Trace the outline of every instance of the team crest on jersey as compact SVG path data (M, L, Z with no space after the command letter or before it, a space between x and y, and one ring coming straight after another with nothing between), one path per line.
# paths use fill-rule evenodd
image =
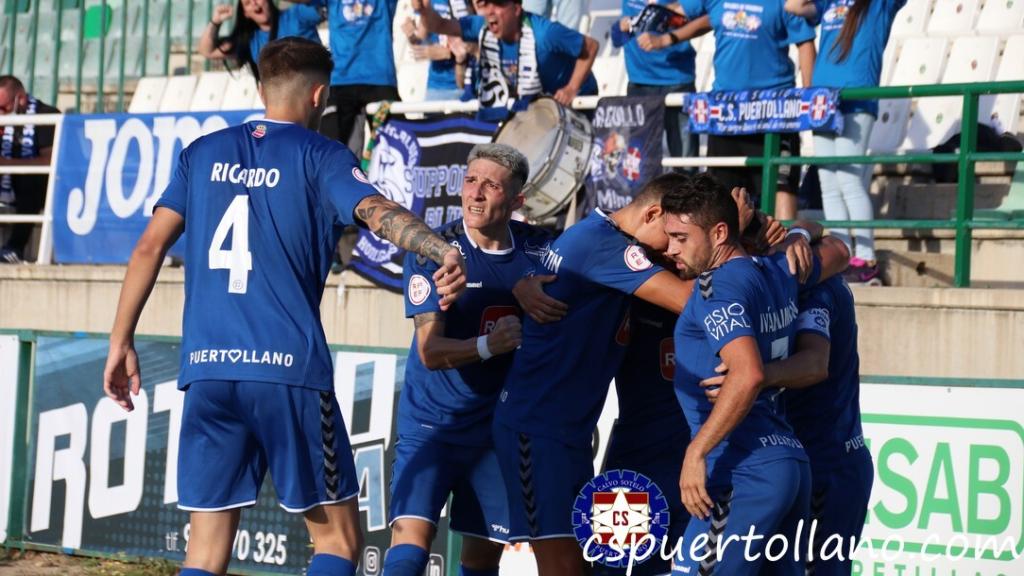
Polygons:
M408 299L412 304L417 306L423 304L429 296L432 290L430 282L424 275L416 274L410 278L408 286Z
M582 488L575 500L572 515L574 535L589 558L597 557L599 562L613 568L624 568L630 563L630 558L639 563L654 556L667 536L670 519L668 503L658 485L642 474L629 470L609 470L595 477Z
M496 325L497 321L503 317L510 316L519 316L520 312L519 308L515 306L506 306L501 305L497 306L489 306L482 311L479 331L479 335L483 336L491 333Z
M621 321L615 337L615 342L621 346L627 346L630 341L630 314L628 311L624 315Z
M265 136L267 131L266 125L262 123L257 124L252 132L252 136L256 138L261 138Z
M641 246L633 244L627 247L624 253L624 260L627 267L634 271L642 271L651 268L653 264L648 258L644 250Z
M369 184L370 183L366 176L363 172L359 167L352 167L352 173L353 177L358 181L365 184Z

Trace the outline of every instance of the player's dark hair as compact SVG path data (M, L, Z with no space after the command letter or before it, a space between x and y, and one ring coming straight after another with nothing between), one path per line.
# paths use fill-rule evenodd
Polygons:
M662 210L668 214L688 216L693 223L708 231L718 223L723 222L727 225L730 241L738 238L739 217L736 203L729 192L717 179L706 173L701 173L688 178L685 183L666 192L661 200Z
M671 190L684 186L688 183L690 178L687 174L676 172L670 172L658 176L648 181L639 191L636 195L634 201L638 201L642 205L659 203L664 196Z
M836 39L831 49L831 53L835 55L838 51L836 61L841 63L847 59L851 51L855 37L863 22L871 0L854 0L854 1L847 14L839 35Z
M235 22L230 34L217 42L217 48L229 57L227 62L234 61L240 67L248 66L256 80L260 81L260 72L256 61L257 55L251 53L250 42L259 29L255 22L244 15L242 0L238 0L235 10ZM267 5L271 27L269 37L272 41L277 38L280 10L272 0L268 0Z
M300 37L286 37L266 44L260 52L259 67L262 82L265 86L278 84L290 80L297 75L304 75L307 80L323 83L328 83L333 65L329 51L320 43Z

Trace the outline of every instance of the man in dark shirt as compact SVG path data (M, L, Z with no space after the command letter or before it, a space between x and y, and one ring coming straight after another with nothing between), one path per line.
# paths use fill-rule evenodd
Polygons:
M28 125L24 126L3 126L0 130L0 170L9 166L49 165L54 141L55 126L51 125L39 126ZM19 175L1 174L0 179L0 206L12 206L17 214L38 214L44 206L48 180L48 175ZM4 75L0 77L0 115L15 114L50 114L61 113L58 109L38 100L28 93L20 80L14 76ZM33 224L15 224L6 243L0 251L0 263L18 264L23 260L25 247L32 233Z

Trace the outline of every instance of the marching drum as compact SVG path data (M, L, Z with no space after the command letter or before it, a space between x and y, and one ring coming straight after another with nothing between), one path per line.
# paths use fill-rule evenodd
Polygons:
M559 104L553 98L543 97L532 101L526 110L517 113L503 125L494 138L495 142L511 146L522 152L529 161L530 173L524 189L525 201L522 211L529 221L542 222L554 216L570 203L578 189L582 186L588 165L592 138L591 124L584 116Z

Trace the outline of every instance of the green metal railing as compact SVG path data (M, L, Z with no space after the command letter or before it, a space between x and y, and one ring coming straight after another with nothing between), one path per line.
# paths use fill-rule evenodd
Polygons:
M172 53L182 53L190 71L195 50L194 21L199 11L209 19L215 5L225 0L190 0L186 2L167 0L104 0L87 7L85 0L4 0L3 4L6 21L5 57L0 63L0 69L19 77L30 92L55 105L60 92L74 92L74 109L83 112L123 111L127 108L125 85L128 81L148 75L171 75L170 60ZM138 6L141 13L141 27L134 37L138 39L141 54L129 53L129 6ZM73 45L76 54L68 54L61 34L64 26L71 17L78 21L78 33ZM84 72L86 65L85 50L87 41L96 41L98 55L95 78L87 78ZM44 30L42 38L39 30L41 5L50 6L52 1L55 30ZM158 34L149 34L152 7L162 7L165 16ZM172 33L173 15L185 11L184 38L175 40ZM62 84L61 57L75 59L75 75L66 75ZM148 64L153 49L162 50L163 70L154 70ZM38 54L53 53L53 61L49 70L37 70ZM97 103L92 110L83 110L83 93L89 94L94 89ZM53 83L45 93L39 91L38 79L49 75ZM116 101L112 110L107 110L105 96L113 94L116 74ZM30 33L18 36L18 24L30 21ZM116 61L108 63L109 49L120 48ZM108 45L108 40L114 31L121 33L115 44ZM129 67L130 58L140 58L139 64ZM120 8L117 17L113 17L112 5ZM29 55L23 64L18 58L23 54ZM211 62L205 62L203 69L211 70Z
M841 98L849 100L884 99L953 96L963 96L963 103L959 153L917 153L902 155L883 155L812 157L780 157L780 134L765 134L764 156L747 158L746 165L762 167L762 210L774 215L779 167L785 165L874 164L958 164L956 214L951 220L904 220L828 221L823 223L829 228L844 228L951 229L956 231L954 285L958 287L969 287L970 277L972 233L974 229L1024 229L1024 221L1010 221L974 220L975 163L983 161L994 162L1024 161L1024 153L986 153L977 151L977 127L980 96L1004 93L1024 93L1024 81L914 86L901 86L842 89Z

